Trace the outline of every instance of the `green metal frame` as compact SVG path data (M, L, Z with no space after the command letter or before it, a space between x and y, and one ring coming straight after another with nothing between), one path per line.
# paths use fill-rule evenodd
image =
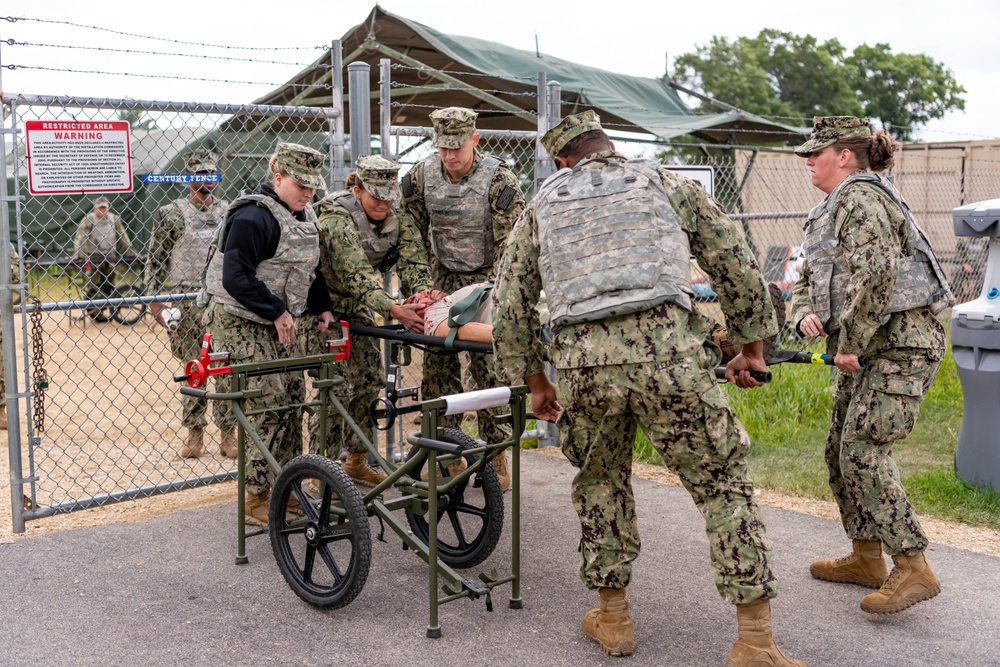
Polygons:
M429 566L429 612L428 637L441 637L438 606L457 599L486 597L487 608L492 609L491 590L499 585L511 583L510 609L519 609L523 604L520 587L520 438L528 417L525 398L528 392L526 385L512 388L509 403L512 412L498 419L511 425L511 439L466 450L459 454L438 453L437 444L443 453L454 446L438 439L443 431L438 422L448 404L443 397L420 403L421 431L408 436L406 441L419 448L415 455L397 465L383 457L366 433L351 417L332 389L345 381L337 372L337 353L231 365L232 391L224 393L181 387L183 394L214 400L230 401L238 424L237 564L247 564L245 538L268 533L266 528L247 533L245 521L245 479L246 465L245 444L249 439L277 475L282 468L249 422L249 416L266 412L277 413L305 409L318 411L321 442L327 432L327 408L332 405L362 441L370 458L388 477L382 482L362 495L369 516L376 516ZM496 456L502 455L508 447L512 450L511 487L511 573L502 577L495 571L479 573L478 581L467 579L438 558L438 512L449 491L476 474ZM269 407L264 410L246 412L245 400L260 397L261 391L248 389L249 378L261 374L310 371L318 371L314 386L319 390L317 401ZM428 544L418 540L405 523L394 515L397 510L408 509L421 514L425 505L428 527ZM481 456L477 463L442 481L438 478L438 468L467 455ZM401 496L385 500L383 493L393 487ZM428 480L420 480L420 470L427 462Z

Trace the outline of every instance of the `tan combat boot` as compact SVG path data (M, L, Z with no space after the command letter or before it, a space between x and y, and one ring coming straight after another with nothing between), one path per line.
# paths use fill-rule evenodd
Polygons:
M221 431L220 451L223 456L235 459L238 453L236 431L235 433L235 428L226 428Z
M831 560L820 560L813 562L810 566L810 573L814 578L839 583L849 583L875 589L880 588L888 575L888 570L882 555L882 542L875 541L853 540L853 551L851 555Z
M382 472L372 467L368 462L365 452L347 452L345 460L342 465L343 469L347 474L356 484L367 487L374 487L386 479L387 476Z
M0 430L7 430L8 426L7 408L5 404L0 410Z
M499 480L502 492L507 492L511 486L511 478L505 450L490 461L495 470Z
M867 613L882 614L897 613L915 604L932 598L940 593L940 584L926 561L923 552L913 556L893 555L894 567L879 591L864 596L861 601L861 609Z
M269 490L259 494L247 493L245 507L245 522L249 524L261 526L265 527L268 526L268 508L270 497L270 492Z
M186 458L196 458L202 455L203 448L204 432L202 427L192 427L189 430L185 444L180 448L180 456Z
M599 588L600 606L588 611L583 618L582 625L585 633L600 644L606 653L612 656L630 656L634 650L634 638L633 625L626 596L626 589Z
M774 642L771 625L769 600L763 599L747 604L736 605L738 628L738 638L726 660L724 667L806 667L804 662L790 658L779 649Z

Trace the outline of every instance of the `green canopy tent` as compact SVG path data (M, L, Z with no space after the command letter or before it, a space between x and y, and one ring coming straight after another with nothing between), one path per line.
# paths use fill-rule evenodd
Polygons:
M348 31L341 40L345 66L354 61L368 62L377 73L380 58L392 60L392 124L399 126L428 126L427 114L435 107L464 106L481 112L476 125L485 129L537 130L536 109L537 74L542 72L562 85L563 116L578 108L595 108L610 131L649 133L665 141L687 135L706 142L748 145L800 141L809 129L785 126L722 104L722 113L697 115L684 104L678 93L678 87L668 80L620 74L577 64L548 55L521 50L487 40L445 34L376 6L364 22ZM331 53L327 53L280 88L255 101L259 104L315 106L332 106ZM379 105L372 105L372 127L379 127Z

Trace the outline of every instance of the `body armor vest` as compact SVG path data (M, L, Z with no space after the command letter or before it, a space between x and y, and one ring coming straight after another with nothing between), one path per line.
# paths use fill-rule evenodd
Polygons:
M107 213L103 219L99 219L93 212L87 215L93 223L91 231L82 245L81 253L85 256L103 255L108 256L114 254L117 243L116 223L119 219L115 214Z
M275 256L260 263L256 270L256 277L265 284L270 292L282 299L290 313L297 318L305 312L309 290L315 276L315 269L319 261L317 218L311 206L304 208L305 221L298 221L289 210L270 197L258 194L243 194L230 205L227 215L241 206L254 204L266 207L277 221L280 227L280 237ZM247 309L230 295L223 286L222 278L225 241L224 224L219 229L206 273L206 290L217 301L223 305L225 311L260 324L269 325L273 322L264 319Z
M186 197L173 203L179 210L184 223L184 227L179 239L175 242L170 259L170 280L174 287L199 288L204 272L209 249L219 227L224 224L229 202L215 200L211 208L207 210L201 209Z
M369 219L360 202L351 191L341 191L328 196L335 204L350 213L360 237L363 250L372 268L377 271L390 250L398 245L399 225L395 210L391 209L387 216L382 222L380 231L376 231L376 227Z
M496 170L503 162L491 156L485 156L468 182L457 184L450 183L445 177L439 156L435 153L424 161L424 201L429 217L429 233L433 254L444 267L455 272L468 273L491 268L493 263L493 231L492 210L489 199L489 192Z
M898 275L882 323L887 322L891 314L930 305L935 314L954 304L955 300L942 270L925 235L913 218L907 205L893 185L885 179L873 173L859 173L846 177L823 202L812 210L805 225L804 251L810 274L809 291L812 308L829 334L841 330L840 319L844 309L851 272L847 258L836 236L836 214L839 196L845 187L856 182L869 183L886 193L900 209L906 221L906 236L903 248L903 254L898 263Z
M537 196L537 217L540 252L540 273L548 302L550 322L553 328L646 310L669 300L691 312L690 251L688 239L664 191L655 161L644 159L623 162L587 159L570 169L561 170L544 182ZM582 166L597 160L606 162L605 168L583 170Z

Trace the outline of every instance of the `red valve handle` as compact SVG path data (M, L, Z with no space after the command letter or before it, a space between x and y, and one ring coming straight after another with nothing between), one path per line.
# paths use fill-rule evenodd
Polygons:
M199 359L188 361L185 366L185 372L188 376L187 382L190 388L199 388L205 386L208 376L230 374L232 369L229 365L212 368L208 365L214 362L223 362L229 360L229 352L222 352L214 353L210 352L211 347L212 333L204 333Z
M332 351L337 350L335 357L336 361L342 361L350 358L350 349L351 345L350 341L349 324L345 320L340 320L342 337L338 339L327 340L327 344L328 350Z

